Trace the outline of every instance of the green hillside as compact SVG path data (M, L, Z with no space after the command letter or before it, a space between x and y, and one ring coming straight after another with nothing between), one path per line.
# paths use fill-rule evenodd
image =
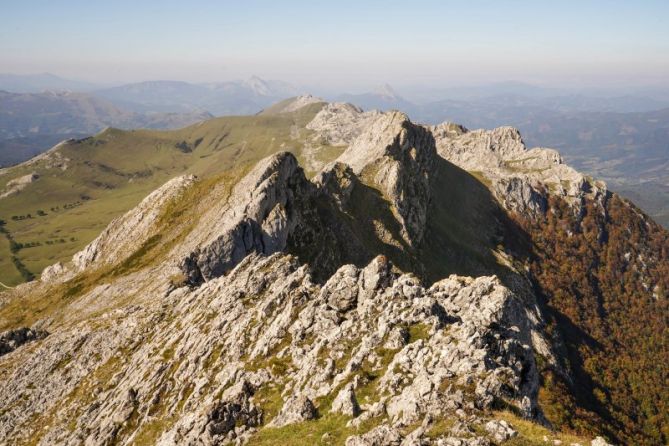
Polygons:
M43 268L58 261L65 261L92 240L113 219L134 206L153 190L174 176L191 173L203 178L256 161L280 150L294 152L309 174L315 173L314 167L338 156L342 149L317 144L310 141L312 133L304 127L324 105L313 104L292 113L217 118L175 131L131 130L108 129L92 137L65 143L46 155L14 167L0 171L0 195L11 180L34 173L40 177L19 192L0 199L0 219L4 221L3 237L0 241L0 281L10 286L18 284L33 275L37 276ZM309 161L305 160L305 142L309 142Z

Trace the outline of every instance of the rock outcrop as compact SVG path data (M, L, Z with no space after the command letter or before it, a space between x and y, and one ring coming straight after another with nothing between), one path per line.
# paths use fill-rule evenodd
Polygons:
M80 272L93 265L114 264L131 254L137 247L147 242L157 229L156 225L165 205L177 197L195 181L195 177L190 175L175 178L167 182L161 187L147 196L138 206L112 222L100 235L83 250L73 257L72 263L76 272ZM49 275L54 274L52 270ZM127 236L132 233L132 237Z
M302 201L308 197L313 186L307 181L294 156L285 151L262 161L245 177L235 187L230 197L222 207L213 209L203 215L185 246L189 253L183 264L186 274L193 280L208 280L226 273L250 253L270 254L285 249L289 234L296 228Z
M364 112L360 108L348 103L329 103L307 124L306 128L315 131L319 138L331 145L338 146L347 146L353 142L364 130L368 125L378 117L381 113L377 111Z
M36 181L39 179L39 175L34 172L14 179L7 182L4 189L0 194L0 199L7 197L14 194L18 193L31 183Z
M454 131L451 123L445 123L432 128L438 147L439 153L446 159L466 170L480 170L484 168L497 168L503 166L504 161L518 158L524 155L526 151L525 145L518 130L511 127L502 127L492 130L477 130L471 131L461 128Z
M485 430L492 435L495 441L501 443L517 435L517 433L506 421L502 420L491 420L485 424Z
M606 185L600 181L595 181L578 172L564 163L558 152L552 149L540 148L527 149L518 130L511 127L502 127L491 130L469 130L449 123L445 123L431 128L435 137L438 154L463 169L482 176L491 183L490 187L500 202L509 210L514 212L536 214L545 211L546 194L551 193L569 200L578 207L585 197L597 199L605 198L607 194Z
M532 325L517 298L494 278L469 279L454 276L425 289L411 276L392 274L384 259L378 258L363 269L345 265L332 279L347 303L333 308L329 282L320 289L295 259L278 253L268 257L249 255L227 275L210 280L197 289L181 288L162 298L147 298L137 301L133 311L118 311L72 326L44 339L31 351L17 351L21 372L4 377L0 393L13 407L0 424L0 437L21 439L43 427L42 444L54 444L77 438L99 445L111 438L140 438L153 418L176 415L161 434L159 444L190 444L197 439L207 445L251 436L264 422L277 426L312 419L329 411L369 420L394 430L424 419L448 416L460 410L481 414L470 420L473 425L486 421L482 411L499 399L531 415L536 404L537 378L532 351ZM24 427L42 409L56 420L75 419L71 433L61 425ZM276 421L267 418L266 402L259 396L274 387L282 390L273 397L285 400ZM99 298L115 299L128 284L119 283L110 285ZM29 382L42 384L20 398L10 391ZM57 395L74 395L89 394L90 403L67 399L58 403ZM398 330L410 333L390 348L385 346ZM331 394L336 396L328 409L323 397ZM40 409L36 401L48 402L46 408Z
M39 329L33 329L24 327L21 328L0 333L0 356L4 355L13 351L24 344L45 338L48 334L46 331Z
M90 444L103 444L114 438L131 442L151 436L159 444L213 444L251 439L262 425L282 426L334 413L380 426L372 434L404 439L403 426L465 410L475 416L468 422L473 425L485 422L485 410L498 400L514 406L529 417L535 416L538 384L532 351L534 325L541 315L528 316L520 300L493 276L475 279L452 276L426 288L412 275L398 275L383 256L375 259L364 268L344 264L322 285L315 284L307 267L283 252L300 222L307 222L312 199L345 201L345 185L334 189L330 182L357 181L353 168L334 166L330 173L339 179L310 183L291 154L281 153L263 161L241 180L223 203L203 215L190 234L164 260L169 265L185 253L203 280L179 285L170 282L171 267L150 267L96 288L79 297L79 305L91 315L58 327L31 350L17 349L10 354L18 368L4 375L0 391L9 408L0 424L0 438L39 438L42 444L66 443L77 437ZM396 206L410 236L415 236L422 217L411 217L427 206L420 188L429 180L431 157L435 156L429 133L396 114L377 124L389 130L370 148L377 158L355 166L360 172L373 164L396 173L377 179ZM78 270L84 273L100 264L115 265L131 253L130 243L141 244L159 229L156 222L166 203L177 198L195 179L183 176L164 185L123 217L113 222L95 242L74 257ZM266 395L274 389L273 400L284 400L280 411L271 417ZM39 414L49 414L54 423L25 427ZM20 396L14 390L32 382L40 385ZM61 268L54 265L45 276L46 287ZM159 431L149 428L156 419L163 420ZM135 296L130 304L121 304L128 295ZM63 401L56 395L71 395ZM68 429L64 420L74 420Z
M392 204L402 226L402 236L409 245L417 246L423 238L426 222L427 210L430 200L429 188L436 155L436 150L433 136L426 128L411 123L407 116L399 112L389 112L381 115L368 125L364 132L357 137L346 151L336 161L349 165L354 172L381 189L385 196Z

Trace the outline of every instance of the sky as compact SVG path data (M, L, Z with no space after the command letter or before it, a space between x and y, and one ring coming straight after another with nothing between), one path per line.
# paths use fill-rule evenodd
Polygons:
M222 0L158 1L0 0L0 72L21 74L49 72L65 77L100 83L117 83L161 79L209 82L258 76L268 79L280 79L301 84L353 89L386 83L396 86L414 85L449 86L513 80L548 86L665 86L669 81L669 0L590 0L404 1L320 0L302 1Z

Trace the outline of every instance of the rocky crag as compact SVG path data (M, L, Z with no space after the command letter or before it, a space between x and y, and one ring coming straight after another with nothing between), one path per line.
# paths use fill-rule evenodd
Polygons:
M315 138L346 146L344 152L309 180L292 153L281 152L262 160L249 170L205 181L187 175L173 179L113 223L68 263L52 265L37 280L2 294L0 308L9 330L0 335L0 444L85 445L139 444L186 445L258 444L433 445L558 444L607 445L600 434L616 439L616 432L605 427L561 432L544 401L546 369L571 384L579 380L565 359L565 343L533 270L532 238L522 231L543 220L560 199L575 218L581 218L593 204L605 206L611 195L604 186L566 167L556 152L546 149L526 150L516 130L470 131L448 123L432 128L416 125L400 112L365 112L346 104L328 104L306 125ZM661 300L664 286L650 273L644 279ZM287 112L314 98L282 106Z

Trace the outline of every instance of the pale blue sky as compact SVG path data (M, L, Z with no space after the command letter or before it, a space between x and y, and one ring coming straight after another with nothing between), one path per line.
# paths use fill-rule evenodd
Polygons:
M669 1L564 0L450 1L266 1L256 0L234 1L74 1L0 0L0 72L48 72L89 81L120 82L154 79L177 79L193 81L215 81L256 75L315 85L352 88L388 82L395 85L424 84L445 85L510 80L526 81L547 85L591 86L666 84L669 80Z

